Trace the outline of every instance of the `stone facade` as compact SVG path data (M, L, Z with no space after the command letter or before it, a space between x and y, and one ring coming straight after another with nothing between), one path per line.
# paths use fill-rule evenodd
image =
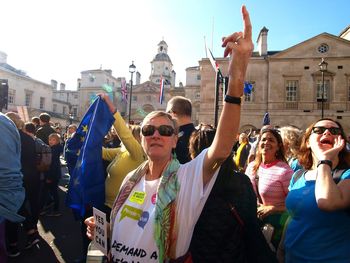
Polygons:
M78 81L79 104L78 111L78 117L81 118L85 113L93 100L98 93L106 92L109 93L112 100L115 105L120 112L122 116L126 116L126 111L127 101L122 100L121 91L121 83L123 78L117 78L112 75L112 71L110 70L96 69L98 70L87 70L81 72L81 77Z
M261 128L264 113L269 112L272 125L280 126L287 125L293 125L303 129L313 122L321 118L322 108L322 75L318 65L323 57L328 64L328 68L324 75L325 90L323 107L324 111L324 116L338 120L344 127L346 131L350 133L350 41L327 33L323 33L287 49L277 52L266 52L266 56L255 51L250 60L245 80L253 84L253 92L243 97L240 127L241 131L251 128ZM213 69L208 59L202 59L199 63L201 76L199 122L214 123L215 74ZM220 58L216 60L225 77L227 75L228 59ZM263 28L264 34L258 35L266 37L264 41L259 38L257 42L261 45L258 49L264 51L264 47L267 47L267 29ZM220 95L219 108L222 108L222 95Z
M60 84L60 90L57 90L57 81L53 80L51 81L51 85L41 82L30 77L23 71L15 68L8 64L7 63L7 56L4 52L0 52L0 79L5 81L8 85L8 105L7 109L3 109L4 112L9 111L18 112L24 121L30 121L32 117L39 116L41 112L46 112L50 114L52 123L56 126L66 127L71 122L77 123L79 121L76 117L78 101L78 96L77 91L66 91L63 83Z
M153 83L152 81L146 81L146 82L133 86L132 94L131 111L131 115L130 119L136 123L140 123L147 114L152 111L157 110L165 111L166 107L166 103L170 98L170 92L169 94L170 85L165 85L164 90L164 97L162 104L159 101L160 84Z

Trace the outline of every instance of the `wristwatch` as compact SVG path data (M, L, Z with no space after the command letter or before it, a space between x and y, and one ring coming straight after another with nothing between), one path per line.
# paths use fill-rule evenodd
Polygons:
M332 161L328 160L320 160L317 165L317 167L322 164L324 164L328 165L331 169L332 171L332 164L333 166Z

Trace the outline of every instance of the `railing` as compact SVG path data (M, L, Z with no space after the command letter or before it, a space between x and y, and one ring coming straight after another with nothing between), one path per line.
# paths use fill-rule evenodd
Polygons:
M328 102L323 102L323 109L325 110L329 110L330 103ZM322 102L317 102L317 109L320 110L322 109Z
M298 102L286 102L285 105L285 109L290 109L288 110L292 109L294 109L292 110L298 109Z

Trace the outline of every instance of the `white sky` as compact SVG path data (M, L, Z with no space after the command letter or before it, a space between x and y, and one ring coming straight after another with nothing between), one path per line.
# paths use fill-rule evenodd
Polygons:
M164 38L168 45L168 53L173 63L173 69L177 72L176 85L180 80L185 84L185 68L197 65L201 58L205 57L204 36L209 47L213 45L214 57L222 56L221 37L237 30L242 30L240 7L244 2L250 11L253 24L253 41L255 41L261 28L265 26L270 30L268 40L269 50L282 50L323 32L339 35L340 31L350 24L349 14L350 0L333 0L331 5L327 0L296 0L292 1L280 0L270 0L266 1L252 0L134 0L0 0L0 50L8 54L8 63L18 69L25 70L30 77L46 83L53 79L66 84L66 89L75 89L81 71L100 68L113 70L113 76L131 78L128 69L132 59L141 75L141 82L147 81L151 70L150 62L157 53L157 44ZM323 12L327 12L327 16L322 16Z

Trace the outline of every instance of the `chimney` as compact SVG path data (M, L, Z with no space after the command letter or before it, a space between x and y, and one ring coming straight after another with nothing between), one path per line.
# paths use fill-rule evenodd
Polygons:
M265 27L263 27L260 32L257 40L258 50L260 56L266 56L267 54L267 39L268 29Z
M65 84L64 83L60 83L60 90L63 91L65 90Z
M53 89L53 90L57 90L57 81L52 79L51 81L51 85Z
M0 63L2 63L6 64L7 62L7 54L1 51L0 52Z
M136 81L135 85L139 85L140 84L141 76L141 75L137 70L136 75Z

